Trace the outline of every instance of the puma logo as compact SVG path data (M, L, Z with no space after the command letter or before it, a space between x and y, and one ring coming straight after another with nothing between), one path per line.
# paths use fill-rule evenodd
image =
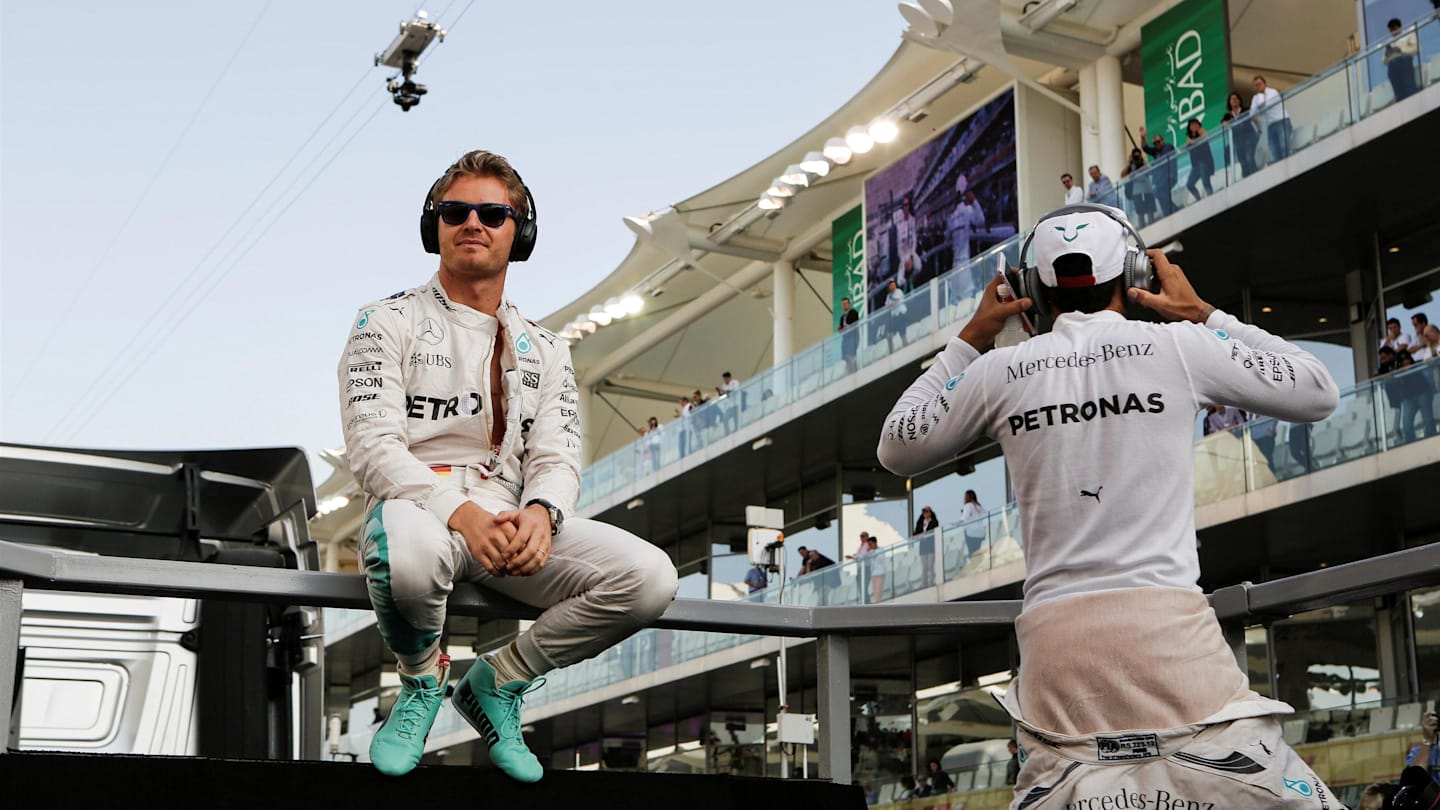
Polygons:
M1094 497L1098 504L1100 501L1100 491L1103 490L1103 486L1099 486L1094 492L1084 490L1080 490L1080 495L1083 497Z
M1257 744L1264 750L1267 755L1273 755L1270 749L1265 745L1263 741L1257 740Z

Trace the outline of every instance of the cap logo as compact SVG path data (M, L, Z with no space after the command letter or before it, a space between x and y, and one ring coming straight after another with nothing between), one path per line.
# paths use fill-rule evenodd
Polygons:
M1079 235L1079 231L1088 226L1088 223L1080 223L1075 228L1075 233L1072 235L1066 235L1066 226L1059 225L1053 227L1061 233L1063 241L1069 243L1075 241Z

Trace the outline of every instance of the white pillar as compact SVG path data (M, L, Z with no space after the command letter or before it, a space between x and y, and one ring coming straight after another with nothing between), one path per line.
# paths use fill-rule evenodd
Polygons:
M1125 136L1121 70L1119 58L1106 54L1095 63L1099 127L1099 164L1103 172L1118 184L1120 172L1127 163L1128 143Z
M582 442L582 467L591 464L595 458L594 450L596 442L591 433L591 426L594 422L592 415L593 397L593 389L581 386L578 392L578 414L580 419Z
M793 355L793 339L794 305L797 270L793 262L782 260L774 263L773 268L774 308L773 331L773 363L777 366L786 361Z
M1093 64L1084 66L1079 69L1079 86L1081 113L1081 138L1082 164L1079 168L1081 173L1077 178L1083 188L1089 185L1090 179L1088 174L1089 166L1102 163L1102 157L1099 122L1099 111L1096 69Z

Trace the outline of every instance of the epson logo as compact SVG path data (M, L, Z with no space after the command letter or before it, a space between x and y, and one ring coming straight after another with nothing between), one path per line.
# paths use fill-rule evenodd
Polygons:
M379 398L379 393L370 393L368 394L364 394L353 396L348 400L348 404L353 404L357 402L373 400Z
M383 388L383 380L378 377L367 377L363 378L358 378L347 380L347 390L358 388Z
M348 366L348 373L353 374L369 373L374 372L379 372L383 364L379 361L371 361L371 362L352 364Z
M409 367L430 366L448 368L452 368L452 362L451 357L441 354L412 353L409 359Z

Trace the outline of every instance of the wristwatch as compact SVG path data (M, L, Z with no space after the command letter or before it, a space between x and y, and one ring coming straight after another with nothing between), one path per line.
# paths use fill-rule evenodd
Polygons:
M558 535L561 531L564 520L563 512L557 507L548 501L543 499L535 498L526 503L527 508L532 505L539 504L547 510L550 516L552 536Z

